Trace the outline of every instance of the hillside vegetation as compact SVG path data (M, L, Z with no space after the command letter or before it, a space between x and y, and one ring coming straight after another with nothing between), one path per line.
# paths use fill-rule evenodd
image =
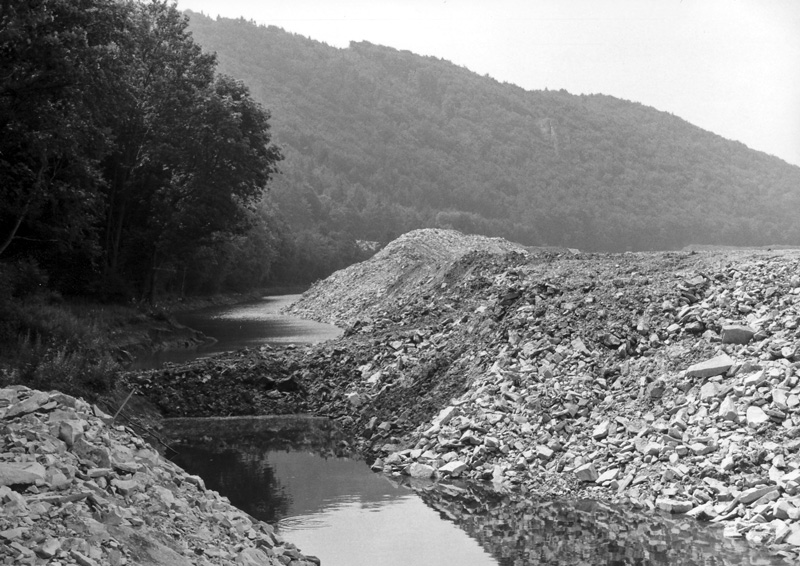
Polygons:
M293 240L314 243L360 239L387 242L407 230L422 227L451 227L467 232L504 237L529 245L547 244L608 251L680 248L691 243L747 246L800 243L800 225L794 220L800 208L800 168L696 127L675 116L646 106L602 95L576 96L563 91L530 91L477 74L443 60L361 42L342 50L282 30L238 20L214 19L189 12L192 36L205 50L216 52L220 71L246 81L255 97L271 110L275 140L286 156L269 198L295 235Z

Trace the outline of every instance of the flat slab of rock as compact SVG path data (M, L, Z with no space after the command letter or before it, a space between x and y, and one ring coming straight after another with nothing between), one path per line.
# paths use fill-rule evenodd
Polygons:
M731 357L724 353L710 359L690 366L686 371L686 377L694 377L705 378L723 374L727 372L734 363Z
M5 414L5 418L8 419L34 412L38 410L48 403L50 399L50 395L40 391L34 391L28 398L20 402L10 406Z
M772 492L777 492L778 490L777 486L772 485L770 486L756 487L745 490L737 497L738 501L746 505L756 501L765 495Z
M445 464L438 469L440 473L449 475L453 476L457 476L464 472L467 468L467 465L463 462L456 460L454 460Z
M598 479L599 475L595 467L592 463L587 463L573 470L578 480L585 482L594 482Z
M0 486L23 485L31 485L44 480L46 475L46 470L42 465L36 462L0 462Z
M690 512L695 505L690 501L686 501L669 498L658 498L656 501L656 507L673 514L682 514Z
M747 345L753 338L755 334L755 330L748 326L744 325L723 325L721 332L721 339L722 343Z

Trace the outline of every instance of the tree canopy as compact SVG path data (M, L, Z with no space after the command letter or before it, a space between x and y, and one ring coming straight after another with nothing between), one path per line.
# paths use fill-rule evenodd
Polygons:
M126 294L155 292L160 284L190 269L190 262L219 251L253 226L255 204L260 201L282 155L271 139L269 114L242 82L216 72L216 57L203 52L188 30L186 17L166 1L104 0L12 0L2 4L0 50L0 258L33 257L67 290Z

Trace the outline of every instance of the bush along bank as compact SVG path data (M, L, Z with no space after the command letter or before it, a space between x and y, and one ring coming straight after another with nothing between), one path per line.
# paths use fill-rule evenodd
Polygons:
M0 389L0 542L0 564L79 564L83 566L133 565L172 566L235 564L254 566L313 566L320 560L305 556L278 535L271 525L255 520L233 507L227 499L204 487L203 479L188 474L166 459L125 426L115 425L111 417L85 401L57 392L49 393L18 386Z
M385 278L364 278L369 262L338 273L325 294L313 288L301 305L307 315L350 323L343 339L311 348L253 350L209 360L192 373L163 370L139 378L146 395L191 414L199 397L208 400L207 411L238 413L241 397L252 399L243 412L273 411L301 407L335 418L374 460L373 468L390 474L475 480L551 496L587 497L691 516L723 525L725 534L763 545L794 559L800 548L800 255L796 252L730 252L597 255L483 251L458 255L430 270L399 254L395 261L406 265L399 275L384 266ZM369 313L358 319L349 300L361 289L371 298ZM235 390L226 395L221 382L265 361L269 363L237 380ZM280 391L275 381L289 379L298 387ZM335 297L347 289L340 310Z
M105 304L75 299L65 300L47 291L22 297L3 294L0 287L0 387L15 384L22 384L35 389L57 389L65 393L94 400L115 393L118 372L137 355L168 349L190 349L213 341L202 333L181 325L164 309L133 305Z

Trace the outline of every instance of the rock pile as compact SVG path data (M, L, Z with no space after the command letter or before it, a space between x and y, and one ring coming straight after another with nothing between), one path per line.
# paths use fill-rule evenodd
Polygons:
M797 252L739 253L677 253L568 257L542 261L520 254L470 254L412 288L398 286L347 332L352 343L370 335L369 353L347 381L338 370L318 377L324 388L343 393L320 407L362 433L367 448L379 456L375 469L419 477L456 477L483 480L555 494L584 495L692 516L726 525L726 535L769 545L777 552L796 558L800 547L800 266Z
M335 418L375 460L374 469L393 474L487 482L550 496L585 496L722 523L728 536L766 545L793 560L800 556L800 252L682 252L605 255L524 251L514 246L492 245L470 253L453 241L457 253L425 258L449 232L408 234L385 254L340 273L308 292L300 305L305 316L349 323L343 339L311 348L252 352L218 360L233 364L227 375L237 375L236 364L251 367L261 356L278 361L251 382L237 380L235 396L260 395L259 379L291 376L301 387L295 392L281 392L282 402ZM165 375L148 378L153 393L169 392L190 416L195 396L211 391L204 386L187 390ZM357 304L362 290L367 298L363 310Z
M303 383L303 373L292 359L294 348L279 350L266 346L258 349L243 350L218 356L198 359L182 365L169 365L163 369L129 373L124 378L129 385L148 398L166 417L183 416L201 417L264 414L287 414L307 412L306 393Z
M19 386L0 390L0 564L107 566L126 565L204 565L219 564L312 566L320 561L303 555L290 543L284 541L269 524L253 520L215 492L206 490L201 477L191 476L164 458L124 426L114 425L110 417L84 401L58 393L46 393Z
M371 317L380 309L385 307L385 300L398 287L413 288L439 273L465 254L481 251L492 253L502 253L516 250L521 251L523 247L503 239L472 235L465 235L452 230L434 229L423 229L406 233L390 243L368 261L336 272L310 289L297 303L291 305L288 312L300 316L334 324L342 327L351 325L355 320Z

